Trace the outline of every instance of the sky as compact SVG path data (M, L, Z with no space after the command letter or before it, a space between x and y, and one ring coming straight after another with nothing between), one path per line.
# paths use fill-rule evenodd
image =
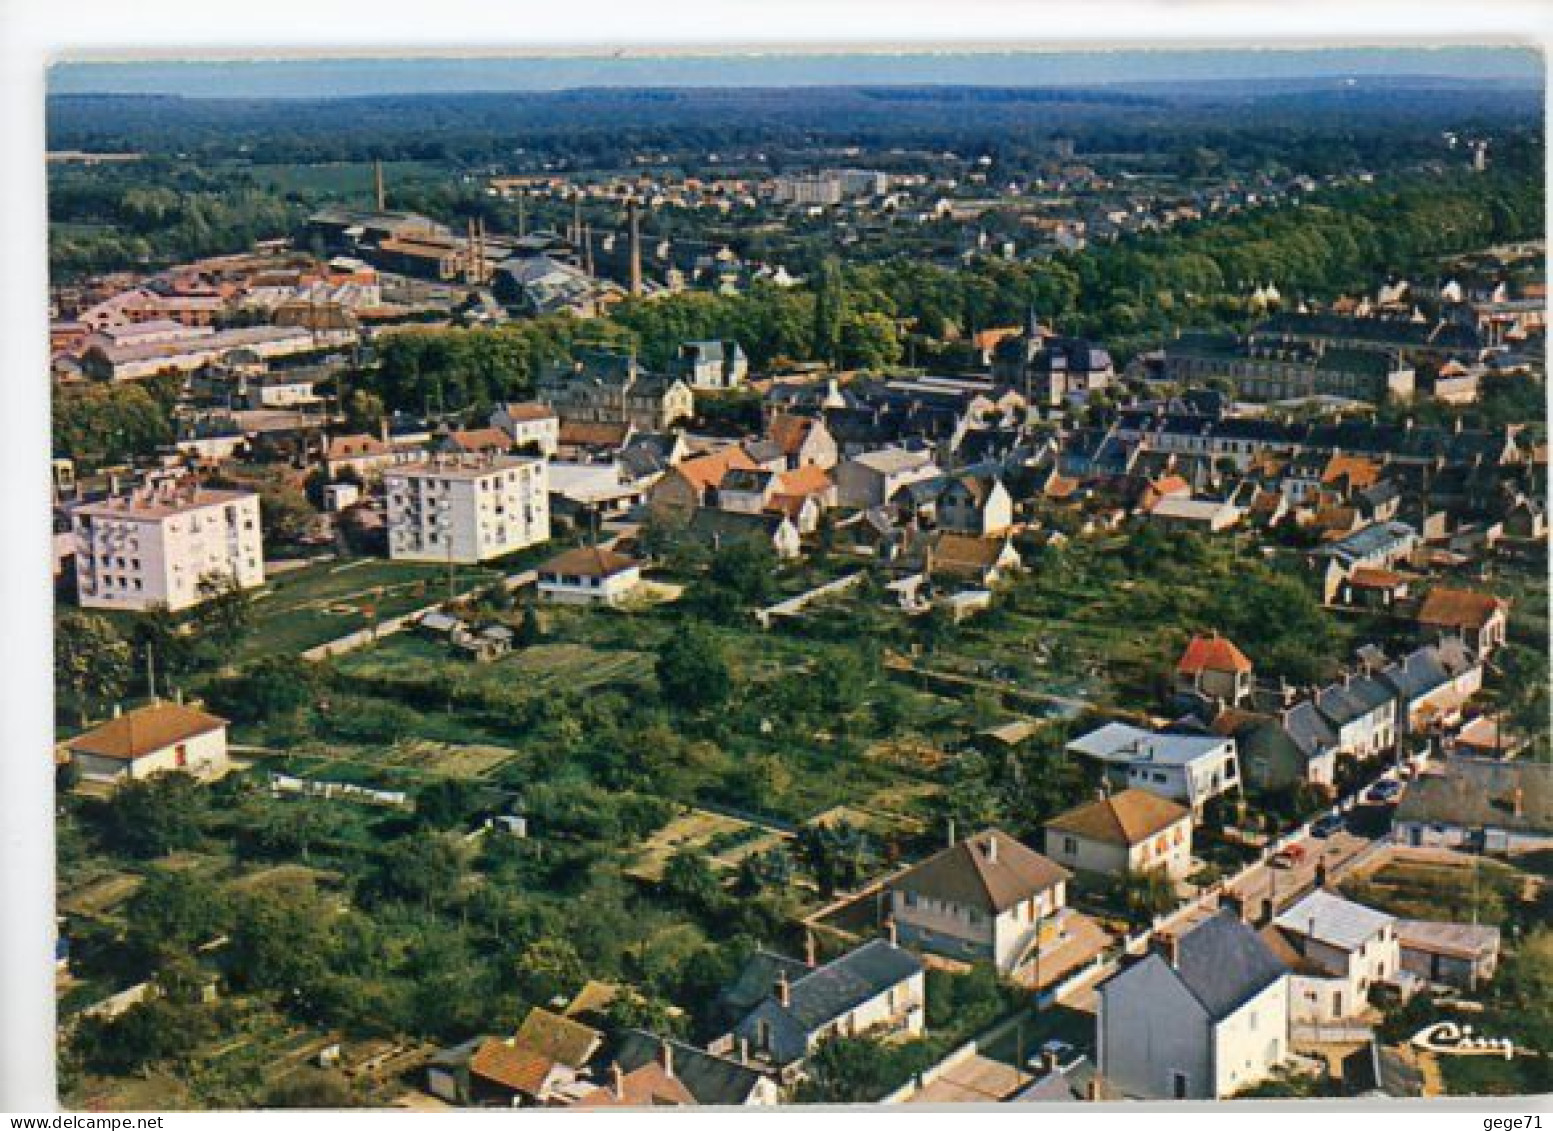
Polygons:
M175 94L190 97L306 98L425 93L544 91L583 87L947 84L999 86L1059 86L1225 79L1274 79L1424 76L1541 85L1544 76L1540 57L1534 50L1502 47L1442 47L1273 50L1040 51L911 53L669 55L436 58L332 58L225 60L74 61L55 64L48 73L49 94L98 93Z

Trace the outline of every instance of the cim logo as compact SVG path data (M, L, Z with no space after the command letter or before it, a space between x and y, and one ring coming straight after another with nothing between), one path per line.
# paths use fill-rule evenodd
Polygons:
M1410 1043L1417 1048L1445 1055L1481 1055L1500 1056L1509 1061L1515 1054L1515 1047L1511 1039L1475 1036L1472 1025L1459 1025L1455 1022L1441 1021L1425 1027L1412 1037Z

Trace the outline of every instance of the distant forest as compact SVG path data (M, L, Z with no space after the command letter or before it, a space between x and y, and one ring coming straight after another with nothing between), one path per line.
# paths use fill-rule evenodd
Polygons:
M1198 147L1231 150L1250 164L1272 159L1314 174L1417 159L1437 145L1442 129L1539 132L1543 107L1541 92L1517 86L1416 79L1347 86L1332 80L1307 84L1223 82L1129 90L948 87L816 87L773 89L587 89L547 93L384 96L315 100L235 100L121 95L62 95L48 100L49 147L190 157L246 157L257 163L396 159L538 167L557 160L573 168L616 167L644 150L701 153L759 147L778 167L785 155L809 154L817 147L909 148L991 155L1010 168L1049 158L1054 136L1074 138L1081 152L1167 153Z

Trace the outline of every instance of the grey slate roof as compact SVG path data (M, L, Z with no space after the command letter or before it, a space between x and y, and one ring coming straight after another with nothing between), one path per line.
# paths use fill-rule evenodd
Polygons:
M1182 982L1202 1004L1213 1020L1223 1020L1288 973L1287 969L1275 956L1254 930L1232 915L1221 913L1205 921L1180 938L1177 947L1176 971Z
M1312 702L1306 700L1299 703L1288 710L1283 719L1284 728L1295 743L1307 757L1335 747L1338 741L1337 736L1328 722Z
M809 968L803 961L759 949L747 961L736 979L723 990L719 997L719 1006L731 1020L741 1018L771 995L780 975L785 974L791 984L809 973Z
M1378 680L1363 675L1331 684L1319 691L1315 700L1318 710L1336 725L1341 726L1362 718L1382 708L1396 697L1394 691Z
M663 1046L667 1044L672 1051L673 1073L700 1105L718 1105L731 1106L745 1104L763 1074L753 1067L728 1058L718 1056L682 1042L658 1037L639 1030L628 1030L623 1035L613 1058L627 1074L654 1060L661 1060Z
M808 1032L812 1032L923 970L921 962L911 953L882 939L875 939L825 965L808 972L790 985L790 1014Z
M1470 661L1459 646L1453 646L1447 654L1439 647L1431 645L1416 650L1380 671L1379 678L1395 690L1404 701L1414 701L1445 684L1470 665Z

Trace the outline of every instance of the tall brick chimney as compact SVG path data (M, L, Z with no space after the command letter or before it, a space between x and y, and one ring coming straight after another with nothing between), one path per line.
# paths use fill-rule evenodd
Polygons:
M642 272L639 204L634 196L628 200L628 208L630 268L629 287L631 296L640 296L642 292Z

